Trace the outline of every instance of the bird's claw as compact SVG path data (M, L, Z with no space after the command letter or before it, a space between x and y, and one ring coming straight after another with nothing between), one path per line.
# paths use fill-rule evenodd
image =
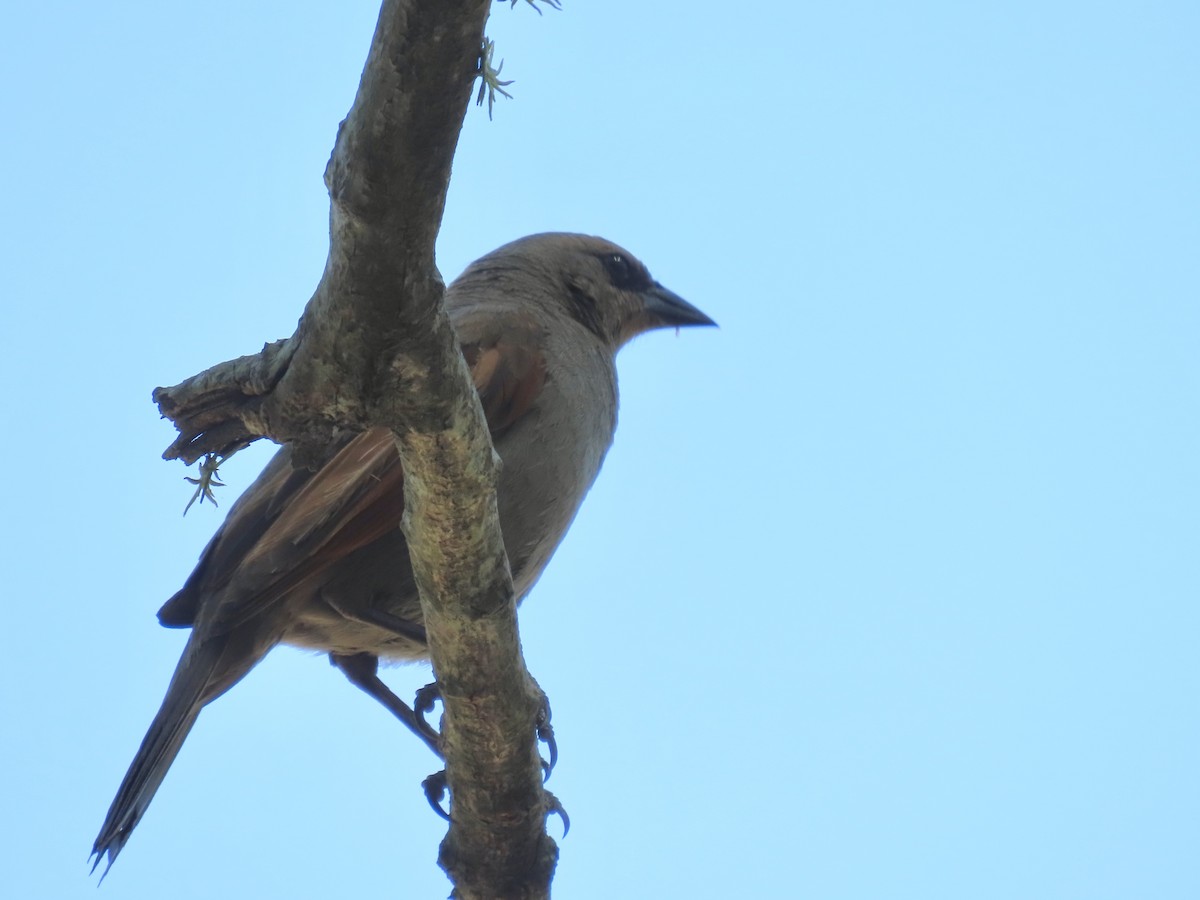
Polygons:
M444 769L429 776L422 781L422 787L427 800L434 811L446 821L450 821L450 816L441 804L447 793L447 777Z
M547 819L550 815L557 814L562 820L564 829L563 836L565 839L570 827L570 821L569 817L561 803L555 795L546 790L545 794L547 799L546 815Z
M542 766L544 773L544 781L548 780L557 762L558 756L557 743L551 723L551 712L548 699L543 692L541 698L541 704L535 721L536 737L547 744L550 758L548 762L543 759Z
M419 689L414 696L413 710L422 724L427 724L425 714L432 711L437 701L441 700L440 685L436 682L432 682Z

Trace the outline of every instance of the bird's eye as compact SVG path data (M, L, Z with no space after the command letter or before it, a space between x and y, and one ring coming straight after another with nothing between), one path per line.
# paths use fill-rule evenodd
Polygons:
M625 289L638 287L645 280L640 266L631 261L629 257L619 253L605 255L602 260L612 282L616 287Z

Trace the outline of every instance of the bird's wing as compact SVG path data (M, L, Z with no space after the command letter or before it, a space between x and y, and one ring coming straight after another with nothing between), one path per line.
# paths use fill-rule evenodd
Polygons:
M282 449L237 504L209 544L185 585L158 613L161 624L174 627L201 626L215 635L246 621L349 555L399 527L404 507L403 471L391 432L373 428L355 437L315 474L292 466L288 449ZM546 380L546 362L531 336L520 333L488 336L462 346L494 440L512 428L533 406Z
M489 345L477 343L464 346L463 350L493 438L499 437L527 413L542 390L546 379L546 361L537 348L525 342L513 342L500 339Z

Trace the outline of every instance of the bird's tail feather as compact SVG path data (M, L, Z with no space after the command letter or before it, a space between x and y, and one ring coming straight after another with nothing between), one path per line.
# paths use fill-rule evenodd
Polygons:
M177 667L166 695L137 752L108 811L106 818L93 847L93 873L107 854L107 865L101 877L102 881L149 805L197 718L201 708L246 674L265 654L265 648L257 653L233 652L229 633L202 641L194 634Z

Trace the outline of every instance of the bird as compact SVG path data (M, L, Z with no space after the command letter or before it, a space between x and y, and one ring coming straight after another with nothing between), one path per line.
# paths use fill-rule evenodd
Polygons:
M119 788L93 846L93 870L107 857L106 875L145 812L202 709L244 677L275 645L284 644L321 651L357 685L375 696L420 733L408 709L375 675L380 661L428 660L420 604L400 523L404 508L404 471L390 430L370 428L350 437L315 472L293 463L291 448L285 444L232 507L181 589L159 609L161 625L192 629L163 700ZM599 472L616 429L618 400L615 354L634 337L652 329L715 325L712 319L652 278L646 266L622 247L596 236L545 232L515 240L473 262L446 290L445 303L502 464L497 489L498 513L518 603L525 598L545 568Z

